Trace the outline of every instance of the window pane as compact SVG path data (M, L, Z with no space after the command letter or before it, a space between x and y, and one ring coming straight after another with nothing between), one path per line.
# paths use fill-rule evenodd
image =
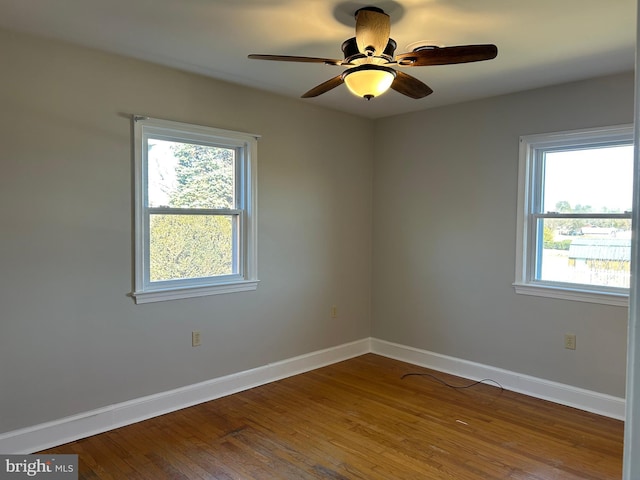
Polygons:
M631 211L632 201L633 145L617 146L549 152L545 153L542 212L557 212L598 213Z
M539 254L536 275L536 280L594 285L610 287L629 288L630 275L631 219L540 219L538 223L539 232L538 249Z
M235 149L209 146L149 138L148 143L148 204L152 207L191 208L231 209L235 207Z
M235 215L163 215L151 214L150 219L150 281L154 282L159 281L198 278L233 274L238 272L234 262L233 250L235 239Z

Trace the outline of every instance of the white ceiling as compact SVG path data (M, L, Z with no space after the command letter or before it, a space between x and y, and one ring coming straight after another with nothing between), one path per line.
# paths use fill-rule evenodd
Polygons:
M392 90L370 102L351 96L343 85L317 98L302 101L372 118L376 118L580 79L633 70L635 57L636 0L400 0L396 1L276 0L0 0L0 27L29 32L146 60L295 98L316 85L340 73L344 67L317 64L272 62L246 59L252 53L342 58L341 43L354 35L354 11L369 4L383 8L391 17L391 36L399 44L396 53L404 53L410 43L424 40L446 46L494 42L499 48L498 58L489 61L467 64L408 68L403 70L429 85L435 93L420 100L412 100Z

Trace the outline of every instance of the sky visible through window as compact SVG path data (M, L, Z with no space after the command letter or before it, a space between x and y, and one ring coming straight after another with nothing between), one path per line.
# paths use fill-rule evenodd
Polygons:
M176 178L175 169L177 165L177 160L172 151L172 146L176 145L176 142L166 141L158 139L149 139L148 162L148 185L149 205L155 207L169 204L170 195L176 189Z
M633 145L553 152L547 152L545 164L544 185L544 212L556 212L558 202L568 202L573 210L579 205L592 207L590 212L617 212L632 211Z

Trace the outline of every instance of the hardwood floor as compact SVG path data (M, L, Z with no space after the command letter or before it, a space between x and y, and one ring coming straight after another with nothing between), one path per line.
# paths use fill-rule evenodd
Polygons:
M79 453L80 479L362 479L434 479L471 480L504 479L560 480L620 479L622 470L623 422L614 420L507 391L485 384L455 391L428 376L402 376L407 373L424 372L456 385L467 385L469 381L372 354L360 357L55 448L45 453Z

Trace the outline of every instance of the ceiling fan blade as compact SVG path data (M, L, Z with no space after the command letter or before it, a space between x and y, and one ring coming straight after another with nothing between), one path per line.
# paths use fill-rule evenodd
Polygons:
M427 96L434 92L433 90L421 81L416 78L401 71L396 71L396 76L391 86L392 89L402 94L415 99L419 99Z
M321 63L329 65L349 65L342 60L325 58L298 56L275 55L261 54L252 54L248 55L249 60L250 59L266 60L277 61L294 62L309 63Z
M327 92L336 87L340 85L344 82L342 73L341 74L313 88L304 94L303 94L301 98L309 98L318 96Z
M430 47L411 52L400 54L396 56L397 64L403 66L420 66L443 65L473 62L488 60L495 58L498 52L497 47L492 44L482 44L480 45L472 45L445 47Z
M374 7L366 7L356 11L356 40L360 53L368 55L382 55L389 41L390 31L390 17L381 9Z

